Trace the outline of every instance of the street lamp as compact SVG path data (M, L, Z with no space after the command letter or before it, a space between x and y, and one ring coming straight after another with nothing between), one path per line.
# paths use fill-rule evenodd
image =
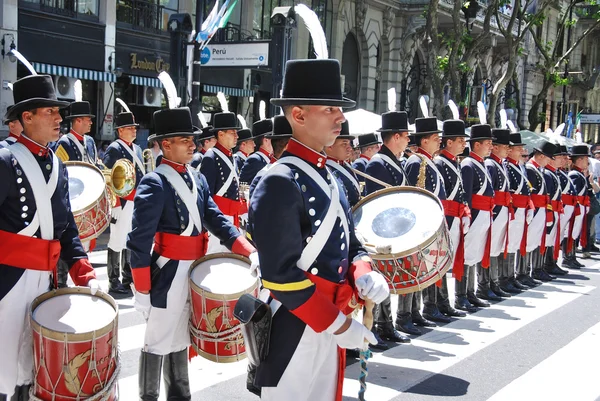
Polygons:
M1 43L2 47L1 53L3 60L7 55L8 57L10 62L14 63L17 59L16 58L12 52L12 50L16 49L15 41L14 36L13 34L4 34L2 39L0 43ZM8 42L7 38L10 38L10 44L8 47L8 51L6 46Z

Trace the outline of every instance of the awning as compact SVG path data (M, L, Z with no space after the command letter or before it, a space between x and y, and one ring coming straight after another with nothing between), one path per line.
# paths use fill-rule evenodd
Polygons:
M33 62L33 66L37 73L62 76L86 80L109 82L116 82L116 77L113 73L82 69L71 67L53 65Z
M254 91L240 88L236 88L220 86L204 84L203 89L204 93L215 93L222 92L226 95L240 97L254 97L255 93Z
M145 77L143 76L129 75L131 82L131 84L135 85L144 86L148 86L153 87L162 88L162 84L158 78Z

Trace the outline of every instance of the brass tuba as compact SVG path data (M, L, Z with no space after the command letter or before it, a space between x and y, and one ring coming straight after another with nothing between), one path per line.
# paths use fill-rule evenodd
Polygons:
M144 166L146 171L146 173L154 171L156 167L156 163L151 149L144 149L142 153Z
M125 158L117 160L112 169L105 168L101 170L105 178L107 189L110 195L112 207L114 207L117 201L117 197L122 198L127 197L135 189L136 181L136 174L135 167L132 162Z

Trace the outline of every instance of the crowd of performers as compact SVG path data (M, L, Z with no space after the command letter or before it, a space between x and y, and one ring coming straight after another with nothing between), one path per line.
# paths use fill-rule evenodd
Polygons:
M118 139L109 145L100 164L89 133L93 117L88 102L67 103L57 100L50 76L28 76L13 83L14 104L4 117L11 134L0 146L0 205L0 321L0 333L5 359L0 368L0 400L27 400L32 378L31 340L27 318L32 300L48 290L66 285L68 273L76 285L100 288L87 254L95 244L81 243L69 204L68 177L62 161L80 161L110 169L120 159L128 159L135 168L135 190L125 198L118 198L111 212L108 264L109 293L128 294L134 287L135 306L147 322L139 368L139 399L158 400L162 375L168 400L191 400L188 372L189 270L191 263L209 253L228 251L249 257L269 295L273 316L268 353L256 369L254 383L265 400L341 400L346 350L363 349L366 342L377 349L388 349L387 342L408 342L422 331L416 326L434 326L458 317L567 273L556 264L560 248L567 267L578 268L574 247L585 230L589 205L588 147L582 144L571 149L545 142L528 155L519 133L482 124L472 126L468 136L462 120L447 120L439 131L435 117L416 119L414 132L410 132L405 111L384 112L379 131L357 137L360 156L354 161L352 142L342 109L355 104L341 95L339 63L335 60L289 60L281 97L270 101L283 109L280 116L255 122L250 130L241 128L234 112L215 113L210 127L194 128L189 109L176 107L158 111L153 116L154 133L148 140L160 147L160 161L154 171L146 171L141 149L134 143L137 125L132 112L119 113L115 126ZM378 182L356 175L354 168L392 186L420 186L441 199L455 254L452 275L456 281L454 298L448 291L447 279L420 292L399 296L396 316L393 320L388 284L372 267L371 259L355 233L351 209L363 197L382 188ZM370 330L352 316L352 300L375 302L375 323ZM72 130L59 139L60 109L67 107ZM249 196L245 199L239 185L248 187Z

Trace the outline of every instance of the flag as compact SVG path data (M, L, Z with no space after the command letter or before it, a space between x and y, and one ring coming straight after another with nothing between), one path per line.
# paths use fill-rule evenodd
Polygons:
M572 111L569 111L567 118L567 131L566 136L567 138L571 138L572 136L573 126Z
M201 42L205 41L208 37L208 32L209 32L208 28L212 26L216 21L218 17L219 5L219 1L217 0L213 8L206 19L202 24L201 28L198 32L196 39L197 42Z
M576 124L575 122L576 130L580 132L581 132L581 117L582 111L581 111L577 114L576 119Z

